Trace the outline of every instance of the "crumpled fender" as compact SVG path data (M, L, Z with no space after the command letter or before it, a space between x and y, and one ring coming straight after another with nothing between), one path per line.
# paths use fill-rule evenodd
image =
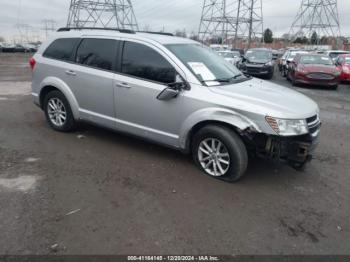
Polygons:
M260 128L252 121L246 117L234 111L228 109L218 108L212 107L214 108L207 108L199 110L190 115L184 122L180 131L180 149L188 150L191 129L202 122L211 121L223 122L239 129L240 130L244 130L250 128L254 129L258 132L261 132Z
M79 109L79 105L73 93L67 84L63 81L58 78L54 77L48 77L44 79L40 85L40 90L41 90L39 95L41 95L41 93L44 89L44 87L51 86L56 88L62 92L64 94L68 101L75 119L78 120L80 117Z

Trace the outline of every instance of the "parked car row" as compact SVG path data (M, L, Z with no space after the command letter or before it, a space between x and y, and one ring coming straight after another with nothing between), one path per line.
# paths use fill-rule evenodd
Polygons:
M7 53L33 53L37 52L38 47L34 45L30 44L18 44L14 45L10 44L0 44L0 52Z
M336 90L340 81L350 81L350 51L335 50L323 52L313 52L297 49L291 49L286 51L286 52L279 61L278 65L281 75L287 78L287 80L291 81L293 85L302 84L322 86L329 87Z
M248 49L245 53L238 50L234 50L216 48L215 51L227 61L237 67L240 71L246 75L266 78L267 79L272 79L274 75L276 64L282 76L291 81L293 85L303 84L329 87L336 90L340 81L350 81L350 52L342 50L320 51L311 51L300 49L289 49L283 54L283 50L273 50L265 48L258 48Z

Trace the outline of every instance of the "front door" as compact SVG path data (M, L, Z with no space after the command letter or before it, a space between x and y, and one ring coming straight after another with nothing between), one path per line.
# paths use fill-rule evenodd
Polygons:
M115 97L117 121L117 128L130 133L174 146L178 146L181 125L184 120L183 107L183 94L180 94L178 97L168 101L161 101L156 98L167 86L167 84L175 82L177 72L175 68L159 51L152 47L141 43L126 41L124 45L121 59L120 74L116 74L114 82L115 88Z

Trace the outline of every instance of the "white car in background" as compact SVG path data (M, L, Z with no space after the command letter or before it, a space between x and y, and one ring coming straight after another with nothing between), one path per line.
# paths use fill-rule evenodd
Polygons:
M227 61L232 64L236 66L237 66L240 61L241 63L241 54L237 51L218 51L217 53Z

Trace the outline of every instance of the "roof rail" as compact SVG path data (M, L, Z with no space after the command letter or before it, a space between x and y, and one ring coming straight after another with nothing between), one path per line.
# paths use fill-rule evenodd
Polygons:
M67 32L73 30L102 30L113 31L117 31L121 33L135 34L135 31L127 29L110 28L92 27L65 27L57 30L57 32Z
M57 32L67 32L73 30L99 30L116 31L122 33L134 34L138 32L138 33L142 33L155 34L169 36L175 36L171 33L163 32L143 31L135 31L127 29L110 28L92 27L65 27L58 29Z
M156 34L168 36L174 36L174 34L166 32L160 32L146 31L137 31L137 32L141 33Z

